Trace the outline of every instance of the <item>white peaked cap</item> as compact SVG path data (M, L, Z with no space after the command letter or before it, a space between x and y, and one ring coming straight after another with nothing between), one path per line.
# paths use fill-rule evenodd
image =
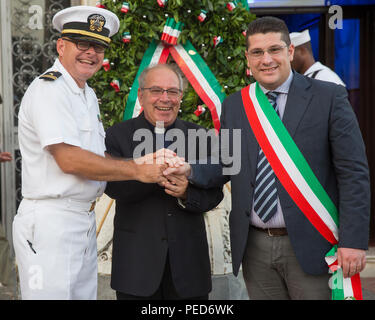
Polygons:
M120 24L118 17L112 12L105 9L92 6L74 6L62 10L56 13L53 18L52 23L54 28L62 33L62 35L69 37L81 38L89 40L95 39L95 40L109 44L111 36L118 32Z
M311 41L311 40L308 28L302 32L296 32L290 33L290 35L291 43L296 47Z

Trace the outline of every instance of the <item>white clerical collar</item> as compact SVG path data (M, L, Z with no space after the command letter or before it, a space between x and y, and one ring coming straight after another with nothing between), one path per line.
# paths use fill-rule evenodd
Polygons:
M164 123L164 122L157 121L155 126L154 129L155 134L164 134L166 129L165 130Z

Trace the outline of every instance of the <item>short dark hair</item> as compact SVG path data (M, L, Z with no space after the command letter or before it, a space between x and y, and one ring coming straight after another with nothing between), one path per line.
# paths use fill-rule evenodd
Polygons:
M289 46L291 42L289 35L289 31L284 21L278 18L270 16L265 17L257 18L249 24L246 34L246 44L247 50L250 46L249 41L249 36L259 33L265 34L270 32L281 33L281 39Z

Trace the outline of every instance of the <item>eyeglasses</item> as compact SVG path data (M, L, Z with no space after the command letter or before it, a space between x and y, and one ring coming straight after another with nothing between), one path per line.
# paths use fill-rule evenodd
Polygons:
M179 97L182 91L179 89L175 88L165 89L158 87L151 87L149 88L141 88L141 90L149 90L151 94L152 95L156 97L160 97L165 93L163 92L167 92L167 96L172 99Z
M77 49L81 51L86 51L92 46L95 52L98 53L103 53L105 50L107 48L102 45L85 41L73 40L68 38L64 38L62 39L76 44Z
M287 47L289 46L286 45L282 46L274 46L267 49L266 50L256 49L247 52L251 58L257 59L262 58L265 52L272 56L276 56L280 54L286 46Z

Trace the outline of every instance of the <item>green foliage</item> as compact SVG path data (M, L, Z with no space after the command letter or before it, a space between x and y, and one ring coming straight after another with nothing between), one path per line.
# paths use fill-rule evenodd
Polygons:
M219 82L223 87L227 95L239 90L248 84L250 80L246 77L245 38L242 33L255 16L239 5L232 12L226 8L227 0L169 0L165 8L160 8L156 0L128 0L131 9L126 14L121 12L122 1L106 0L101 2L119 17L121 23L119 31L112 39L111 47L106 51L105 57L113 64L107 73L103 68L90 80L90 84L94 89L101 101L102 118L106 128L122 120L127 98L136 75L144 53L153 39L160 39L167 16L184 23L184 27L178 41L184 43L189 39L204 59ZM179 117L185 120L194 122L207 127L213 128L210 112L207 106L205 113L198 117L193 113L199 104L203 103L190 85L185 92ZM110 82L118 78L121 82L121 89L118 93L110 86ZM122 32L131 32L131 42L126 44L122 42ZM215 48L213 42L213 36L221 36L224 41ZM202 9L207 12L205 21L201 23L197 18Z

